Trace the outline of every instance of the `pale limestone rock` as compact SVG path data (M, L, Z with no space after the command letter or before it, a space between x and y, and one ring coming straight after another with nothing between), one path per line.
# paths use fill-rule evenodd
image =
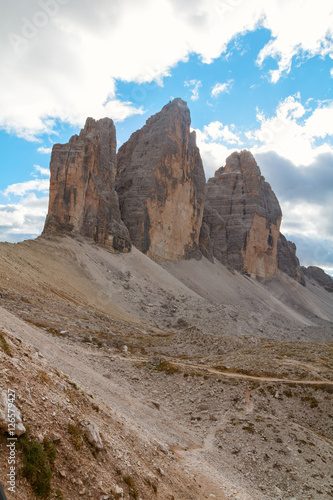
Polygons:
M9 401L10 397L5 390L0 390L0 428L6 432L9 430L9 424L13 424L10 421L13 417L14 421L15 429L10 428L14 433L14 435L18 437L25 433L26 429L22 422L21 414L19 410L16 406L14 400L13 402Z

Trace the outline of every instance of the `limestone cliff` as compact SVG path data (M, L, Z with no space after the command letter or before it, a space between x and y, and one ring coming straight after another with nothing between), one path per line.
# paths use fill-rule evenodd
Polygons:
M316 266L312 266L306 267L308 268L301 266L301 270L308 279L313 281L313 280L317 282L320 286L324 287L328 292L333 293L333 280L331 276L327 274L324 270Z
M258 277L267 279L275 275L277 271L277 244L282 214L278 201L269 184L265 181L255 160L251 153L245 150L239 153L235 152L227 158L225 166L216 171L214 178L208 180L206 190L206 201L203 221L208 227L211 246L211 254L222 263L228 267ZM201 234L200 243L201 249L209 253L207 246L207 235Z
M51 173L49 207L43 234L56 233L63 233L79 234L93 239L98 243L123 251L129 251L131 247L128 231L121 219L117 194L114 187L116 172L116 132L112 119L106 118L96 121L89 117L79 136L73 136L67 144L55 144L53 147L50 166Z
M196 137L194 132L190 133L190 113L186 103L180 99L176 99L164 107L160 112L150 118L142 129L135 132L119 150L117 158L118 170L116 185L120 203L121 215L129 231L132 242L136 247L155 260L177 260L201 255L198 248L200 229L202 221L205 190L205 178L199 150L196 145Z
M287 240L284 235L280 233L278 240L277 250L278 264L278 268L292 278L300 283L305 286L305 282L301 270L299 260L296 255L296 245L292 242Z

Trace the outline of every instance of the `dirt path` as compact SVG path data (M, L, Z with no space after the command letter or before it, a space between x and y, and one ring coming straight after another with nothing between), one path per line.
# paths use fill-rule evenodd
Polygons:
M136 435L140 436L143 441L154 446L162 444L165 449L171 443L176 443L182 450L200 447L201 444L199 438L186 428L166 416L156 415L156 411L131 395L130 388L125 380L119 385L106 378L91 367L85 361L81 361L70 345L62 347L51 337L27 324L4 309L0 307L0 327L26 344L34 346L50 365L63 372L89 394L93 394L99 403L116 413L120 419L126 423L126 427ZM226 500L227 498L224 493L225 480L208 461L203 458L192 464L194 473L189 473L190 476L195 476L205 488L201 500L208 497L204 492L211 492L220 500ZM191 463L185 459L178 463L182 470L189 470Z
M333 385L333 381L325 380L290 379L274 377L264 377L241 374L236 372L222 371L207 367L207 365L186 363L170 358L170 363L175 366L190 369L195 369L203 371L205 374L210 373L230 378L234 378L255 381L262 383L266 382L271 383L291 383L305 385ZM147 358L143 357L114 355L111 356L117 357L123 361L127 361L135 363L142 363L147 362ZM86 353L87 351L83 348L74 347L75 350L81 350ZM105 353L95 353L98 355L105 356ZM251 393L260 388L261 386L249 392Z
M291 379L275 377L255 376L238 373L236 372L222 371L215 369L203 364L194 364L180 361L177 359L169 358L168 360L171 364L182 368L199 370L204 372L205 374L209 373L218 375L229 378L233 378L259 382L260 383L291 383L305 385L329 385L333 386L333 381L325 379L320 380L296 379ZM145 363L148 361L147 357L128 355L121 355L113 353L111 357L134 363ZM68 346L69 350L72 350L74 354L82 353L87 354L87 349L79 346ZM109 357L105 352L93 351L94 356ZM247 392L251 393L259 389L261 386L257 388ZM244 397L247 399L250 395Z

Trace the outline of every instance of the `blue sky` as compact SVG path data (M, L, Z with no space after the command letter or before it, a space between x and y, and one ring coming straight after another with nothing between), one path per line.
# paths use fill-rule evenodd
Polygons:
M48 192L48 169L52 144L65 142L82 127L87 116L114 118L119 146L153 114L157 112L172 98L181 97L188 102L207 177L212 176L232 151L247 148L253 152L264 175L277 195L283 210L282 232L297 244L299 257L305 265L318 265L333 273L333 22L332 2L323 0L314 6L311 0L256 0L194 0L190 4L184 0L124 0L121 4L104 0L42 0L27 2L19 0L14 5L4 6L0 26L2 44L0 86L0 241L15 242L40 235L47 210Z

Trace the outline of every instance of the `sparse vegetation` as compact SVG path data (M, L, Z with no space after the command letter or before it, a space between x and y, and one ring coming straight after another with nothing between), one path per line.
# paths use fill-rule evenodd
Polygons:
M133 478L129 475L128 475L124 478L124 482L128 485L130 493L133 497L134 499L138 499L138 492L135 485Z
M49 379L48 375L45 370L39 369L38 372L38 377L41 383L46 384L48 384L50 380Z
M0 332L0 346L5 353L11 357L12 357L11 349L5 337L3 332Z
M56 450L54 444L48 440L44 440L43 444L31 438L28 431L25 435L20 438L19 442L22 452L22 457L23 463L22 474L29 482L34 492L38 497L47 498L51 492L51 488L50 484L52 475L51 466L54 462L56 458Z
M68 426L68 431L71 436L71 439L75 448L78 450L82 447L84 439L83 438L84 435L78 423L77 424L73 424L69 423Z
M319 402L318 401L314 396L308 395L309 396L304 396L300 399L304 402L310 402L310 406L311 408L315 408L318 407Z
M250 433L250 434L254 434L255 433L254 424L249 422L244 426L243 425L242 429Z
M164 361L158 365L156 369L161 372L164 371L168 374L180 373L180 369L177 366L173 364L168 361Z

